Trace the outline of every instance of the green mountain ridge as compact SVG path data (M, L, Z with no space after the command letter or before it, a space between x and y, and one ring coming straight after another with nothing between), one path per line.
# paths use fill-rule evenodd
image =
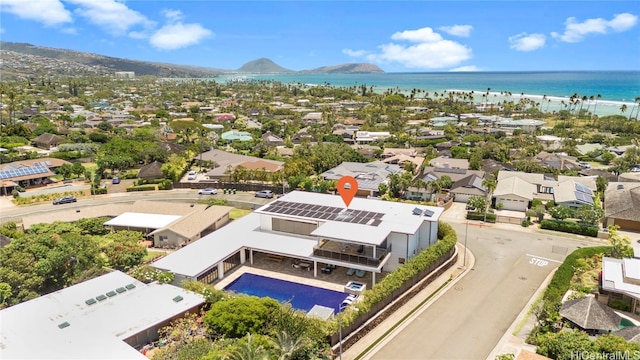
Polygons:
M0 68L4 79L19 78L35 78L53 76L94 76L108 75L118 71L133 71L137 76L149 75L161 77L213 77L217 75L228 73L279 74L308 73L380 73L385 72L374 64L346 64L321 67L309 70L296 71L287 69L266 58L257 59L246 63L237 70L228 70L210 67L171 64L158 62L136 60L112 57L91 53L33 45L32 44L0 41L0 52L2 60Z

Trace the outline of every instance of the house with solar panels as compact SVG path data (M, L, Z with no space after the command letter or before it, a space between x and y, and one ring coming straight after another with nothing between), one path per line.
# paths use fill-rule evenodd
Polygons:
M376 274L392 271L430 246L437 242L438 221L444 209L439 207L421 206L375 199L354 198L347 208L339 195L293 191L189 245L182 248L153 263L153 267L174 273L176 285L183 280L196 280L211 284L222 278L231 270L245 263L252 264L255 256L264 256L281 261L287 259L305 264L315 277L324 269L329 267L353 271L363 278L368 275L372 285L376 283Z
M54 158L40 158L13 162L5 164L0 164L0 194L5 195L10 195L12 191L18 186L26 188L45 185L49 177L54 176L57 168L65 164L71 164L67 161Z

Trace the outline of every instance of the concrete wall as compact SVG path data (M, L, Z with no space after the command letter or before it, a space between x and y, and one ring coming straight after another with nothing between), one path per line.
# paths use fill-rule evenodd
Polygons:
M505 210L522 211L526 211L528 207L529 201L525 199L515 196L511 196L505 195L507 196L495 196L495 204L503 203L503 209Z

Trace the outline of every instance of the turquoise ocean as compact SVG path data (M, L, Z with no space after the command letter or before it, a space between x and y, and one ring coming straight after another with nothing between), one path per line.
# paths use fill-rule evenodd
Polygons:
M640 71L553 71L551 72L449 72L409 73L349 74L305 74L301 73L285 74L230 74L217 77L215 81L242 80L271 80L283 83L297 83L313 86L326 84L337 87L348 87L365 85L369 88L373 86L375 92L383 92L390 88L407 94L414 89L422 90L415 97L424 97L426 91L432 98L434 92L457 91L474 92L474 101L481 104L486 100L481 96L489 91L488 102L517 101L521 95L541 103L541 108L544 112L562 109L562 101L568 103L569 97L577 93L580 98L593 96L594 100L584 102L583 106L591 111L595 108L598 115L622 114L621 108L624 103L628 106L624 115L628 116L635 104L635 99L640 96Z

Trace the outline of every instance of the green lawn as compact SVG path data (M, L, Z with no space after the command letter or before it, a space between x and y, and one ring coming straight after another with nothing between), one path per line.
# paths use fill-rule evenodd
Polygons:
M235 220L240 218L252 212L250 211L252 210L240 209L235 208L230 211L229 216L231 220Z
M144 263L148 263L159 257L166 255L166 252L160 251L153 251L149 250L148 249L147 254L143 259L142 262Z

